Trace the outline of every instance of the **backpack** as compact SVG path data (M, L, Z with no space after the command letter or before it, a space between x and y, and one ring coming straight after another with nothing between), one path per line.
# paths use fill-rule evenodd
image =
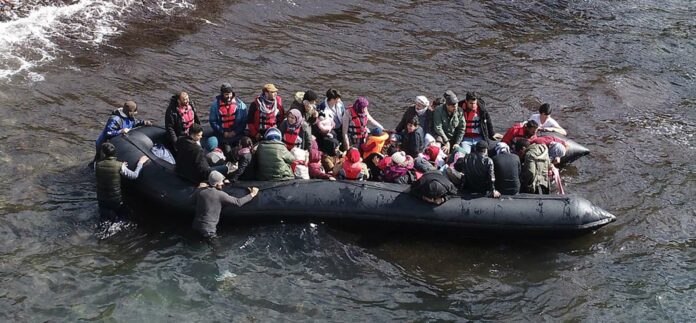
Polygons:
M543 193L548 194L550 185L548 173L548 169L550 164L550 160L547 146L542 144L532 144L527 149L524 156L524 162L521 175L521 191L527 193Z

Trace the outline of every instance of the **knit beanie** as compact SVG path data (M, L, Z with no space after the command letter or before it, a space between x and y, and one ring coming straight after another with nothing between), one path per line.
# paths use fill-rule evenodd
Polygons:
M225 176L220 173L221 172L215 171L211 171L208 180L210 186L215 186L218 184L220 184L224 182Z
M273 127L266 130L264 137L265 140L269 140L280 141L281 139L281 133L277 128Z

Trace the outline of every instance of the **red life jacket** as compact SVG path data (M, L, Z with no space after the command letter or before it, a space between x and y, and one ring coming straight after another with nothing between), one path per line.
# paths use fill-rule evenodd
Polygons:
M297 147L299 147L302 142L302 138L299 135L302 130L302 126L298 125L295 129L296 130L291 130L290 127L291 126L287 126L283 134L282 140L285 144L288 150L292 150L292 148Z
M185 107L178 106L178 111L181 116L184 133L188 134L188 132L189 128L193 125L194 121L194 114L193 110L190 105L187 104Z
M363 169L360 163L359 162L353 163L344 162L342 166L343 174L346 180L360 180L363 178L362 177L361 173Z
M219 101L219 110L218 110L222 120L222 125L223 129L231 129L235 122L237 105L236 100L233 99L229 104L225 104L223 100Z
M480 111L477 105L475 105L473 111L466 111L465 108L463 112L465 121L465 132L464 136L471 138L476 138L481 136L480 117L479 113Z
M256 118L258 118L259 122L258 132L262 134L264 133L266 129L274 127L278 124L276 119L279 112L278 106L280 105L279 98L277 96L272 108L268 109L267 107L261 108L264 104L260 98L257 98L257 103L259 107L256 111ZM265 113L261 110L269 110Z
M348 135L351 141L352 142L358 144L358 145L364 143L368 136L369 132L367 126L368 121L367 114L359 115L353 106L350 106L349 109L351 114L351 118L349 124L348 131Z

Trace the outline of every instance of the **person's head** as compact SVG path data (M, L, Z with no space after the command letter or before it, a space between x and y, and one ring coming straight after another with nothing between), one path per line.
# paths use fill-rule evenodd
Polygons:
M360 96L362 97L358 97L354 103L353 107L355 108L356 112L361 113L362 113L368 108L369 104L369 102L367 98Z
M377 165L381 162L380 161L385 157L380 153L374 152L376 153L372 153L366 158L366 162L368 162L372 164L373 165Z
M346 156L346 160L351 163L356 163L361 161L360 152L355 148L351 148L347 151Z
M487 155L488 149L488 145L486 140L479 140L475 145L475 150L477 154L482 155Z
M402 151L398 151L391 155L391 159L393 164L404 167L407 165L407 155Z
M410 120L408 121L406 126L408 133L412 133L413 132L419 127L419 122L420 124L419 118L416 116L415 116Z
M374 127L370 132L371 135L374 136L381 136L383 132L383 129L379 127Z
M448 113L451 114L455 112L457 107L458 101L458 99L455 93L451 90L447 90L444 94L445 103L447 110Z
M316 101L317 103L318 96L314 91L310 90L309 90L304 93L302 100L303 105L307 108L314 108L316 105Z
M539 129L539 124L534 120L529 119L525 125L525 136L527 137L531 137L536 134L538 127Z
M208 178L208 184L212 187L214 187L218 189L222 188L225 178L225 176L221 173L217 171L211 171Z
M565 156L567 151L565 146L562 144L558 142L553 142L549 144L549 155L550 159L556 163L557 163L561 160L559 159Z
M116 149L114 145L108 142L106 142L101 145L100 151L101 149L101 153L104 158L114 157L116 153Z
M187 92L186 92L183 91L179 93L178 98L178 102L179 106L185 106L189 104L189 96Z
M200 141L203 137L203 131L202 127L198 124L194 123L189 129L189 135L192 139L196 141Z
M530 144L528 139L519 138L514 142L515 150L518 154L523 155Z
M230 83L223 83L220 88L220 92L222 97L225 102L225 103L229 103L235 96L235 94Z
M247 136L243 136L239 141L239 145L243 148L248 148L252 147L253 143L250 137Z
M211 152L217 148L218 146L218 140L215 136L211 136L206 139L206 144L204 148L209 152Z
M466 93L465 102L465 107L467 110L471 110L475 107L477 106L479 97L477 93L475 92L468 92Z
M540 117L540 121L541 119L542 123L546 122L547 118L551 115L551 108L549 104L547 103L541 104L538 110Z
M282 137L281 134L281 133L277 128L273 127L268 129L267 129L264 136L264 139L268 141L280 141Z
M292 109L288 112L287 117L287 121L289 125L296 125L304 120L303 119L301 112L297 109Z
M133 101L129 100L124 103L123 107L123 111L130 119L134 118L137 113L137 104Z
M503 142L498 142L495 147L496 155L506 153L510 153L510 148L507 144Z
M421 111L428 108L430 105L430 103L426 96L417 96L415 100L415 107L416 111Z
M274 84L268 83L269 84L265 84L262 91L266 99L270 101L274 101L276 97L278 91Z
M335 105L340 98L341 100L341 95L339 91L335 89L331 88L329 89L328 89L326 93L326 97L327 103L331 106Z

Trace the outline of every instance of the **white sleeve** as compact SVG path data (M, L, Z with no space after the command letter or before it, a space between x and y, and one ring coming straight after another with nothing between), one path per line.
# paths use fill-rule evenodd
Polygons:
M546 128L562 128L558 123L558 122L551 117L549 117L545 123L544 126Z
M136 168L135 171L131 171L126 165L126 163L122 163L121 165L120 174L127 178L131 180L137 179L141 170L143 165L142 163L138 163Z

